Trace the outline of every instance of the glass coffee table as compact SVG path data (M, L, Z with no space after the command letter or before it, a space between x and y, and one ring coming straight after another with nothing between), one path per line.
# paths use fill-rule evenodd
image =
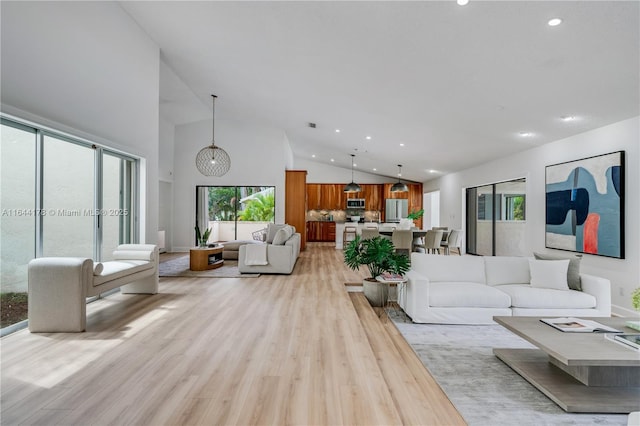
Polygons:
M538 317L494 317L494 321L538 347L540 349L492 349L496 356L567 412L602 413L627 413L640 410L640 351L615 342L605 337L604 333L580 333L562 332L540 321ZM586 318L628 333L636 332L624 325L629 318Z

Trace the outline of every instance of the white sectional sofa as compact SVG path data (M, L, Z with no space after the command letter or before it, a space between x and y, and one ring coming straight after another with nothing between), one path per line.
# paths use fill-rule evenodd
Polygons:
M28 267L28 308L29 330L33 332L83 332L86 327L86 298L120 287L122 293L157 294L159 285L158 271L159 259L158 247L154 245L140 244L122 244L113 253L113 260L95 264L92 259L73 257L47 257L30 260Z
M531 285L530 258L520 257L445 256L419 253L411 253L411 270L406 274L407 282L398 288L398 304L415 323L464 324L494 324L492 316L561 316L606 317L611 315L610 280L580 273L582 291L566 289L545 288Z

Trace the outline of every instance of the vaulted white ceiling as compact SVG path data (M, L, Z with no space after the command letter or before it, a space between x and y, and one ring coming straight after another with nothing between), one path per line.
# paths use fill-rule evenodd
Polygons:
M466 6L458 6L454 0L413 2L346 2L330 1L273 2L161 1L121 2L122 6L159 45L163 60L182 81L166 79L161 92L162 109L177 123L202 120L210 113L212 92L219 96L216 108L284 129L296 157L350 168L350 154L355 152L358 169L388 176L397 174L397 164L403 164L403 178L424 182L443 173L449 173L640 114L640 10L638 1L472 1ZM546 23L555 16L564 19L562 24L553 28ZM576 116L574 121L562 121L562 116Z

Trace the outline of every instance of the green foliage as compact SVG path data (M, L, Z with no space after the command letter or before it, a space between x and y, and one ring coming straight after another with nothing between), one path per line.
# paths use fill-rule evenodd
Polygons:
M415 220L420 218L422 217L424 213L424 209L421 209L410 213L407 217L407 218L411 220Z
M246 201L246 205L244 210L240 212L238 220L245 221L273 221L275 216L275 196L272 192L267 194L258 194L252 199Z
M196 223L195 230L196 234L196 238L199 244L202 245L206 245L209 238L211 232L211 228L207 228L204 233L201 233L199 226Z
M632 305L635 310L640 311L640 287L635 289L632 293Z
M524 196L513 197L513 216L512 220L525 220L524 213Z
M235 220L236 202L237 199L236 194L236 187L209 187L209 220L226 221L231 221Z
M344 251L344 260L346 265L353 270L359 270L360 265L366 265L369 271L370 277L368 277L373 279L379 275L386 272L396 274L403 274L408 271L410 266L408 256L395 252L395 248L389 239L379 236L369 239L362 239L358 234L355 239L349 242Z

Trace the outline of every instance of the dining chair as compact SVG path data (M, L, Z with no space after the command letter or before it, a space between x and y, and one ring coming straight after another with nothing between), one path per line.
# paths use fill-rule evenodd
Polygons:
M447 241L449 233L449 228L445 226L443 227L432 227L432 230L442 230L443 232L442 240L443 242Z
M451 248L456 249L459 255L461 255L461 251L462 231L453 229L455 230L451 230L446 241L442 243L445 255L449 255Z
M440 254L440 249L442 248L441 243L442 245L442 238L444 231L442 230L429 230L426 232L424 248L426 253L436 253Z
M409 256L413 249L413 231L409 230L402 230L394 229L392 235L392 242L397 252L406 252Z
M366 228L366 227L362 229L362 239L370 239L376 237L380 235L378 228Z

